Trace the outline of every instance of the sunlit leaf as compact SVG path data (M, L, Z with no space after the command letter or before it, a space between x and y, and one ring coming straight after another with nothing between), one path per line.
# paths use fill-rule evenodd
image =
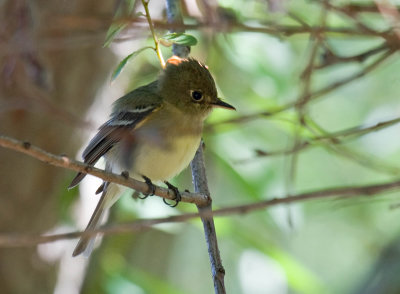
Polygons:
M166 41L166 46L169 42L169 44L177 44L187 46L193 46L197 44L197 39L193 36L188 34L182 33L168 33L160 38L160 40L165 41Z

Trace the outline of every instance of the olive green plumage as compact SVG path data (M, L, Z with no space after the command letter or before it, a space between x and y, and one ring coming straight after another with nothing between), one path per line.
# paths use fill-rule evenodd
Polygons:
M106 160L106 170L118 173L128 170L131 177L141 180L144 176L153 181L166 181L182 171L192 160L200 142L204 121L214 107L221 107L229 109L235 108L219 99L214 81L206 66L193 59L181 59L177 57L172 57L156 81L134 90L115 101L109 121L105 122L83 152L84 161L93 166L103 155ZM105 210L109 208L121 195L120 186L112 183L105 183L102 196L86 229L91 231L97 227ZM74 256L83 252L90 253L93 244L88 237L82 237L73 254ZM71 183L69 188L76 186L86 175L82 173L78 173Z

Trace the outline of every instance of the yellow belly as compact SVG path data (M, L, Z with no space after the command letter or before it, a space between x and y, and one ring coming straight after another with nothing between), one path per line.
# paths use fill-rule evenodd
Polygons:
M190 162L193 158L200 143L200 137L189 136L177 137L172 143L168 144L168 148L162 148L153 144L143 144L137 152L135 152L135 157L131 172L133 177L142 180L142 175L143 175L149 178L153 181L165 181L171 179L189 165Z

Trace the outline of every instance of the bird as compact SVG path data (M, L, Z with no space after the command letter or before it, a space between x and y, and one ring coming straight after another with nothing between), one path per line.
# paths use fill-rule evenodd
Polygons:
M105 170L115 173L129 172L129 176L138 180L145 180L151 191L154 187L151 182L158 181L163 181L170 187L174 188L175 196L180 196L177 188L171 185L168 181L188 166L200 144L204 121L215 107L223 108L236 111L236 108L219 98L214 80L206 65L193 58L181 58L173 55L167 62L156 80L148 84L135 89L115 101L109 119L103 124L84 150L82 156L86 164L93 166L101 157L105 157ZM102 193L101 197L84 232L95 230L99 226L104 214L118 199L121 194L121 185L104 181L96 193ZM89 256L92 250L95 236L82 236L72 254L74 257L84 252L84 256ZM70 189L78 185L87 174L80 172L75 177L68 187Z

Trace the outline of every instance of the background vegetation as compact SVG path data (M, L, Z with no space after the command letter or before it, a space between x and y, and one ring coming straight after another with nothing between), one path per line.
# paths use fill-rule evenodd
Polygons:
M237 107L236 114L217 109L208 120L204 136L207 173L214 209L252 204L257 208L245 213L234 212L215 218L220 251L226 272L225 280L227 293L399 293L400 235L398 200L400 147L399 132L400 63L397 52L399 41L399 15L396 1L267 1L255 0L187 1L182 3L186 31L197 38L198 44L192 48L191 55L207 64L216 80L220 96ZM108 115L112 102L128 91L155 79L160 68L155 53L147 49L129 62L115 81L110 83L111 74L123 58L142 47L152 45L147 22L139 12L143 11L141 1L41 1L11 0L0 2L0 134L28 142L50 152L80 158L82 148ZM90 177L77 189L65 191L73 172L51 166L11 150L0 148L0 286L2 293L213 293L207 250L201 222L195 219L182 223L166 223L136 232L107 235L89 260L70 257L77 240L67 240L35 246L14 247L1 241L16 235L25 237L83 229L98 199L94 195L100 180ZM133 222L138 219L196 212L193 204L181 203L176 209L164 205L158 196L138 201L126 195L112 209L108 223L117 224ZM167 32L164 1L151 0L150 11L158 36ZM174 181L182 189L193 190L189 168ZM314 191L326 191L309 200L288 197ZM264 200L284 197L287 205L272 205L266 209ZM103 47L110 26L118 31L109 47ZM164 57L170 56L171 48L163 47Z

